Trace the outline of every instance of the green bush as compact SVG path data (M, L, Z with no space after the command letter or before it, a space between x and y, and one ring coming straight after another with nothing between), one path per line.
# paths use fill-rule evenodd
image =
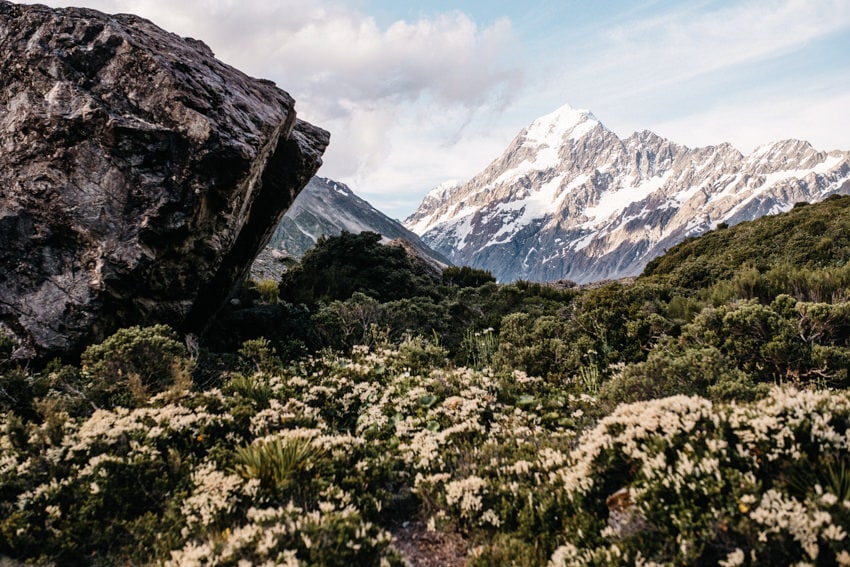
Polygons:
M276 304L280 302L280 292L278 282L271 279L263 279L261 280L249 282L249 288L253 288L260 296L261 300L270 304Z
M87 347L81 358L82 370L86 380L86 391L90 399L100 407L124 406L135 407L145 402L150 395L162 392L173 386L188 387L190 366L185 346L177 340L177 336L171 328L165 325L157 325L149 327L135 326L119 330L101 343Z
M418 336L407 336L398 346L398 357L393 363L393 367L407 370L414 373L427 373L433 368L439 368L446 364L448 353L439 343L437 339L431 340Z
M452 286L465 287L478 287L496 281L490 272L485 270L477 269L466 266L457 267L455 266L450 266L442 270L442 280L444 284Z
M364 293L357 291L344 301L336 300L319 307L311 319L323 347L349 352L354 346L368 344L374 333L376 327L380 328L385 319L384 305Z
M752 379L714 346L684 348L668 342L653 350L646 361L627 366L618 374L604 384L600 392L600 397L612 409L619 404L656 399L676 395L700 395L722 400L751 400L757 397L760 391Z
M796 270L844 269L850 260L850 223L847 219L847 210L850 206L850 196L836 196L823 202L795 208L786 213L764 217L721 230L712 231L698 238L687 239L648 263L640 280L664 281L671 285L695 290L707 288L725 280L732 280L744 269L754 269L761 275L783 264ZM826 301L824 296L813 300ZM781 293L793 293L786 289Z
M13 411L24 417L31 417L33 412L33 401L36 395L33 389L33 383L34 379L24 368L16 367L5 371L0 372L0 411Z
M240 356L251 364L254 370L271 374L279 370L282 366L282 362L276 355L276 350L271 344L269 340L263 337L258 337L244 342L238 352Z
M403 247L380 245L381 235L373 232L363 232L357 235L344 232L338 236L320 238L316 245L305 254L300 263L289 270L283 275L280 285L280 295L283 300L294 303L314 304L319 302L342 301L359 292L381 301L388 301L409 297L435 294L435 283L432 276L410 258Z
M550 315L535 317L519 311L506 316L501 323L501 333L499 339L498 350L493 359L496 365L503 368L515 368L532 375L539 376L555 381L577 372L582 363L582 355L594 348L595 342L584 334L577 335L564 318ZM477 355L481 341L485 347L489 337L475 337L469 349L473 357Z
M279 438L242 447L236 449L234 472L245 480L258 479L262 487L285 500L288 493L299 484L300 477L307 473L320 455L320 451L314 446L309 438L292 438L285 441Z
M229 393L237 395L254 402L259 409L263 409L268 407L273 394L273 390L269 381L264 374L255 374L245 375L237 373L231 377L225 385L224 390Z
M471 329L467 329L461 344L461 351L465 357L467 366L478 369L491 366L499 346L499 341L493 328L488 328L480 331L475 331Z

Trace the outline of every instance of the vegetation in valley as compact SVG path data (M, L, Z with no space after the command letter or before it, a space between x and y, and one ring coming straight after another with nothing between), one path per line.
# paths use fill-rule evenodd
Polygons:
M741 225L722 228L672 248L635 280L583 287L519 282L498 285L488 273L469 268L431 269L369 233L325 238L278 282L253 282L243 291L240 308L222 316L200 350L190 349L166 326L127 328L85 351L79 366L55 362L42 369L21 368L10 359L14 345L0 338L0 556L60 564L162 563L176 565L235 565L241 562L293 565L402 565L404 560L392 537L407 523L463 536L467 565L850 565L850 375L850 198L840 197Z

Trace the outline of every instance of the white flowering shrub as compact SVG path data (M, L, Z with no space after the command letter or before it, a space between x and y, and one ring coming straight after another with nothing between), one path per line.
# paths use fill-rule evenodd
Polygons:
M59 437L46 435L47 423L22 422L10 412L0 417L0 555L66 564L96 563L111 558L133 563L230 564L240 561L297 564L399 565L398 555L390 548L390 533L363 515L377 518L390 480L382 476L379 451L345 432L331 427L320 415L326 388L319 379L315 385L297 374L257 378L267 383L272 396L265 408L256 402L255 389L227 394L215 389L196 393L185 392L177 402L172 394L153 397L145 407L103 410L66 419ZM298 447L292 463L273 462L273 475L255 474L240 454L248 453L250 447ZM342 393L351 381L341 370L334 380ZM338 372L337 361L327 364Z
M566 543L553 554L550 565L671 564L849 564L847 534L850 524L850 492L848 485L850 402L846 393L810 392L774 388L766 399L750 405L718 405L697 397L675 397L622 406L585 434L565 467L555 472L578 522L567 528Z
M23 419L11 412L0 415L0 554L18 559L61 564L124 563L183 565L403 565L391 535L403 522L420 521L431 529L463 533L470 546L468 565L643 565L850 564L848 536L850 529L850 399L844 391L802 391L773 387L760 402L715 402L696 396L679 396L622 405L605 417L596 398L520 371L454 368L427 341L410 339L403 348L355 348L347 358L329 353L290 365L256 364L255 374L231 373L219 389L162 392L138 407L75 411L75 405L35 404L45 412L43 419Z
M130 410L123 408L96 411L91 417L65 421L62 438L57 442L44 434L44 424L28 424L28 443L21 445L7 435L0 437L4 455L0 476L0 529L3 552L26 557L58 558L71 563L84 562L96 549L126 550L133 558L135 551L165 550L173 544L175 534L156 530L158 522L179 519L180 496L188 488L193 461L211 450L210 442L221 437L228 425L229 416L210 413L203 408L164 403L157 399L152 406Z
M397 556L386 552L392 538L391 534L370 522L364 520L353 505L330 502L320 502L315 510L306 510L290 504L284 507L264 508L249 508L240 522L201 541L189 540L181 548L173 550L165 565L176 567L243 564L250 565L279 565L297 567L303 565L403 565Z

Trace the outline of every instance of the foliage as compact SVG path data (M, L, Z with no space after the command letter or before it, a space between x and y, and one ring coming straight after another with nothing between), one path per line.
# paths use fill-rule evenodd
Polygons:
M459 267L455 266L450 266L443 269L442 274L442 279L443 283L450 286L469 287L479 287L488 283L492 283L496 281L489 271L463 266Z
M354 292L360 292L376 299L386 301L419 295L428 295L435 283L416 265L401 246L382 246L380 233L364 232L357 235L344 232L340 236L321 237L315 246L304 255L299 264L291 268L283 275L280 285L281 299L294 303L314 304L318 302L341 301L348 299Z
M132 327L120 330L99 344L89 346L83 353L81 359L83 373L87 380L85 387L89 398L98 406L113 407L120 405L131 407L143 404L149 396L163 391L177 383L185 387L189 363L185 346L178 341L175 332L164 324L148 327Z
M246 400L250 400L258 408L263 409L268 407L273 394L272 389L267 376L261 373L255 374L247 374L235 373L228 381L223 389L227 393L239 396Z
M473 564L543 564L626 563L639 556L657 562L720 561L739 551L763 559L837 557L850 519L839 499L848 493L845 425L850 419L850 401L844 393L772 389L760 402L712 403L701 397L672 397L619 407L594 426L602 408L593 396L567 393L562 385L514 371L447 367L444 353L435 342L409 337L398 349L356 347L349 359L327 354L251 375L233 374L226 393L213 389L170 399L162 393L135 409L116 408L53 419L23 423L9 413L2 420L0 475L0 553L39 561L92 562L95 557L181 564L194 557L216 564L250 561L303 562L310 564L400 564L387 530L399 519L421 514L437 530L462 530L477 543ZM708 392L725 373L744 379L717 348L677 346L668 339L646 361L622 367L621 376L675 376L676 388L691 383ZM256 361L269 354L266 343L255 341L241 350ZM611 505L622 500L624 523L612 524ZM659 353L678 348L679 356L665 361ZM797 528L804 519L813 528ZM662 372L648 367L667 364Z
M238 352L239 355L251 363L256 371L271 373L278 369L282 363L276 355L276 351L269 340L263 337L250 340L244 342Z
M264 300L225 313L192 360L173 331L164 326L127 328L86 350L78 367L55 361L42 368L19 367L7 357L0 359L0 556L41 564L166 564L403 565L392 534L407 522L463 537L470 548L467 565L639 565L850 564L850 426L850 242L843 217L850 199L836 198L770 219L724 228L675 248L635 281L582 287L516 282L500 286L485 272L457 267L429 276L398 247L383 247L370 233L325 239L281 284L283 300L275 303L271 284ZM12 348L0 339L0 357Z
M465 353L468 366L479 369L492 365L493 359L498 347L498 341L495 336L494 329L491 327L480 331L467 330L464 336L461 348Z
M830 364L823 358L826 352L831 352L838 363L847 353L848 340L847 315L850 305L844 303L836 305L798 302L786 295L780 295L769 305L763 305L753 300L706 309L690 323L682 328L680 343L691 345L704 345L714 347L726 356L741 370L761 382L823 383L833 386L847 387L847 366L842 364Z
M262 301L271 304L276 304L280 302L280 296L279 283L272 279L261 279L263 280L253 281L253 280L248 283L248 287L256 291L259 295Z
M684 346L674 343L652 351L646 361L627 366L602 387L599 397L614 408L617 404L656 399L676 395L698 395L727 400L751 400L758 396L759 390L749 375L740 369L718 349L712 346Z
M293 486L297 485L298 477L309 471L318 452L313 446L309 438L295 437L285 441L279 438L268 441L259 441L257 444L236 448L234 471L237 475L246 480L256 479L260 481L260 486L268 490L285 494L291 490Z
M849 559L846 547L847 531L850 527L850 512L841 497L830 489L829 463L847 452L845 435L837 434L850 410L847 394L804 392L775 388L763 401L753 404L717 405L698 397L680 396L622 406L585 435L571 459L571 464L554 475L565 489L578 526L594 526L590 529L568 528L566 542L552 556L552 565L655 564L815 564L845 564Z
M337 300L321 306L312 318L320 336L322 345L343 350L349 350L356 345L367 344L375 328L379 328L384 318L384 308L377 300L359 291L353 293L351 297L343 301Z
M765 217L724 229L712 231L698 238L688 240L672 248L665 254L651 261L644 271L643 278L663 280L673 285L694 289L706 288L721 280L730 280L741 267L748 263L761 274L781 266L792 266L797 269L818 270L845 267L850 261L850 218L847 213L850 206L850 197L835 195L816 205L794 208L787 213Z

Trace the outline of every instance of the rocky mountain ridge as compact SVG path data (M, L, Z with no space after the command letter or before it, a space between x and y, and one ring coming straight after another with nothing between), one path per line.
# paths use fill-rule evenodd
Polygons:
M384 242L403 241L410 252L434 265L444 267L449 264L448 260L431 249L417 235L406 228L399 222L390 218L359 197L346 184L315 175L308 183L292 204L275 230L269 242L252 265L252 276L256 279L271 279L278 280L285 269L286 258L300 258L308 249L312 248L321 236L336 236L344 231L354 234L366 231L382 234Z
M690 149L645 130L621 140L589 112L566 106L538 119L519 133L503 154L480 173L465 183L438 187L426 196L417 211L403 222L425 242L454 263L490 270L501 282L522 279L541 281L568 279L581 283L638 275L649 260L688 237L704 233L722 223L733 224L789 209L798 201L816 201L834 193L850 193L850 151L819 152L805 141L787 140L765 145L745 156L729 144Z

